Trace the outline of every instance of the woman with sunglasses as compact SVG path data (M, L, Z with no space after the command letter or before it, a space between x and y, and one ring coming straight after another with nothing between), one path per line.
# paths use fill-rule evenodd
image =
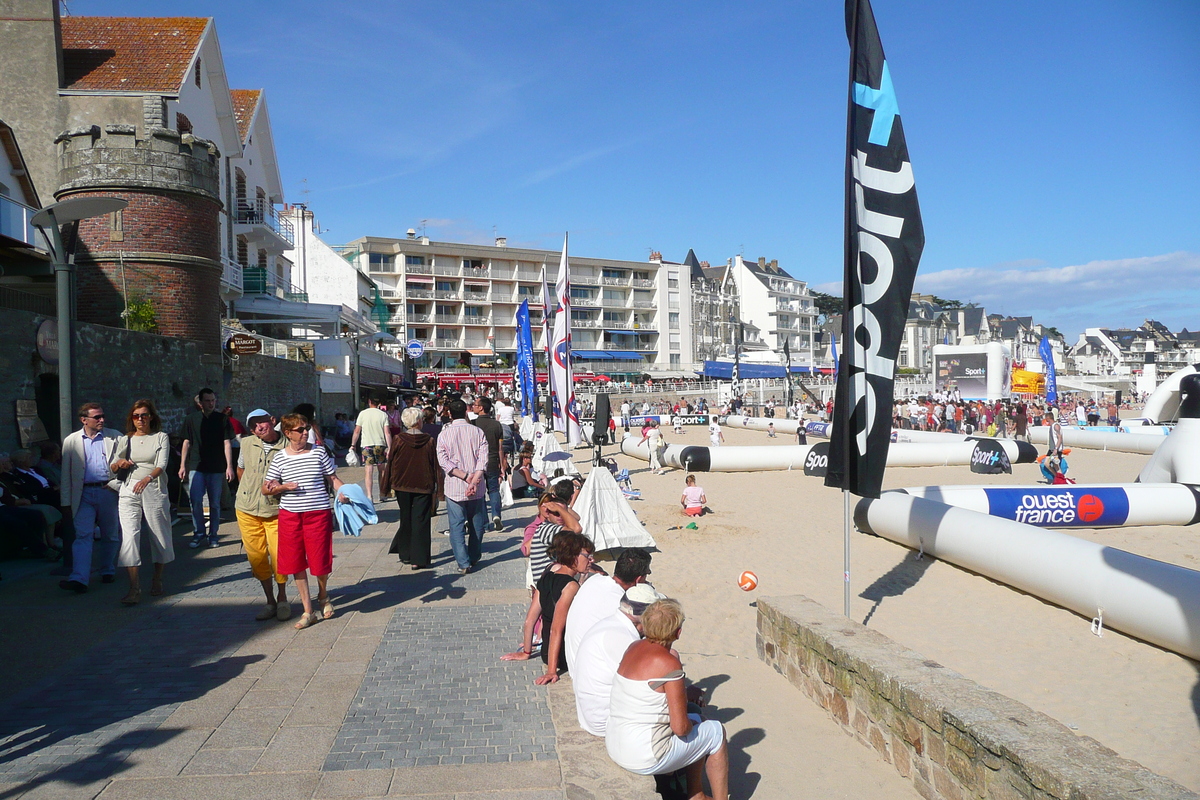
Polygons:
M525 622L525 636L522 650L502 656L502 660L527 660L533 654L532 639L535 625L540 614L543 636L540 656L547 666L545 673L535 679L535 684L542 685L557 682L559 673L567 671L564 637L567 615L579 587L577 576L588 570L593 561L594 545L584 534L570 530L563 530L556 534L548 549L548 554L554 563L538 580L533 600Z
M327 593L327 580L332 571L332 538L333 516L325 480L329 476L340 502L349 502L339 491L343 483L336 475L336 468L326 449L309 442L310 424L307 417L294 413L283 416L280 425L288 446L275 455L265 473L262 494L281 496L278 523L278 573L293 576L305 611L295 626L299 631L322 619L332 619L335 610ZM322 608L320 616L314 612L307 579L308 571L312 572L319 584L317 602Z
M174 559L169 496L165 474L171 450L169 436L161 430L161 420L151 400L143 399L135 402L127 417L126 434L119 438L111 467L115 475L120 470L129 470L120 487L118 506L122 536L117 565L127 569L129 580L129 593L120 601L126 605L135 605L141 600L139 574L143 517L149 530L154 568L150 594L155 597L163 594L163 567Z

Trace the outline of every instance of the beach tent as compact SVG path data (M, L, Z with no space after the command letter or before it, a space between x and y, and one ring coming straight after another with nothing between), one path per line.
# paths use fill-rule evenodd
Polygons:
M519 433L523 441L534 441L536 430L544 430L544 425L540 422L535 423L531 416L522 416L520 422Z
M566 474L579 474L568 452L562 450L553 432L549 431L539 430L534 435L535 442L532 463L533 468L538 472L547 477L551 477L560 468L564 470Z
M640 521L609 470L602 468L596 468L591 471L576 500L574 510L579 514L583 533L591 539L597 551L607 550L616 547L655 547L656 543Z

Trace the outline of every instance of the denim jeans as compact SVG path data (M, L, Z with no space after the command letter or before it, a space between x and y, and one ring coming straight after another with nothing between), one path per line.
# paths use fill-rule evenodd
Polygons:
M464 501L457 501L447 498L447 511L450 543L457 563L460 569L466 569L478 562L481 557L482 536L487 524L487 518L484 498Z
M206 534L203 506L203 498L207 493L209 504L209 525L208 536L214 540L217 536L220 523L222 490L225 477L224 473L205 473L192 471L189 489L189 497L194 527L194 537L203 538Z
M486 473L485 478L488 505L490 508L490 517L493 519L502 517L502 509L500 489L500 477L498 473L496 474Z
M101 575L115 575L117 558L121 542L121 533L118 509L118 494L107 487L84 487L79 507L74 516L75 538L73 544L73 564L70 579L85 585L89 583L93 562L94 530L99 527L101 536L96 546L98 553L98 567Z

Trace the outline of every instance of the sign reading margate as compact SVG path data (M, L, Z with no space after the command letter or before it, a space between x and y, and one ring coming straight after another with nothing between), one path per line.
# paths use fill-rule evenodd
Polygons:
M1129 513L1129 500L1123 489L1095 487L1091 488L1023 489L985 488L990 515L1040 527L1070 527L1119 526L1125 523Z

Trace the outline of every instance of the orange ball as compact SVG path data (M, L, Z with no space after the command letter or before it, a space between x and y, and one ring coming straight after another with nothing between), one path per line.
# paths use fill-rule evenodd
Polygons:
M752 591L758 586L758 580L757 575L753 572L748 570L742 572L738 580L739 587L744 591Z

